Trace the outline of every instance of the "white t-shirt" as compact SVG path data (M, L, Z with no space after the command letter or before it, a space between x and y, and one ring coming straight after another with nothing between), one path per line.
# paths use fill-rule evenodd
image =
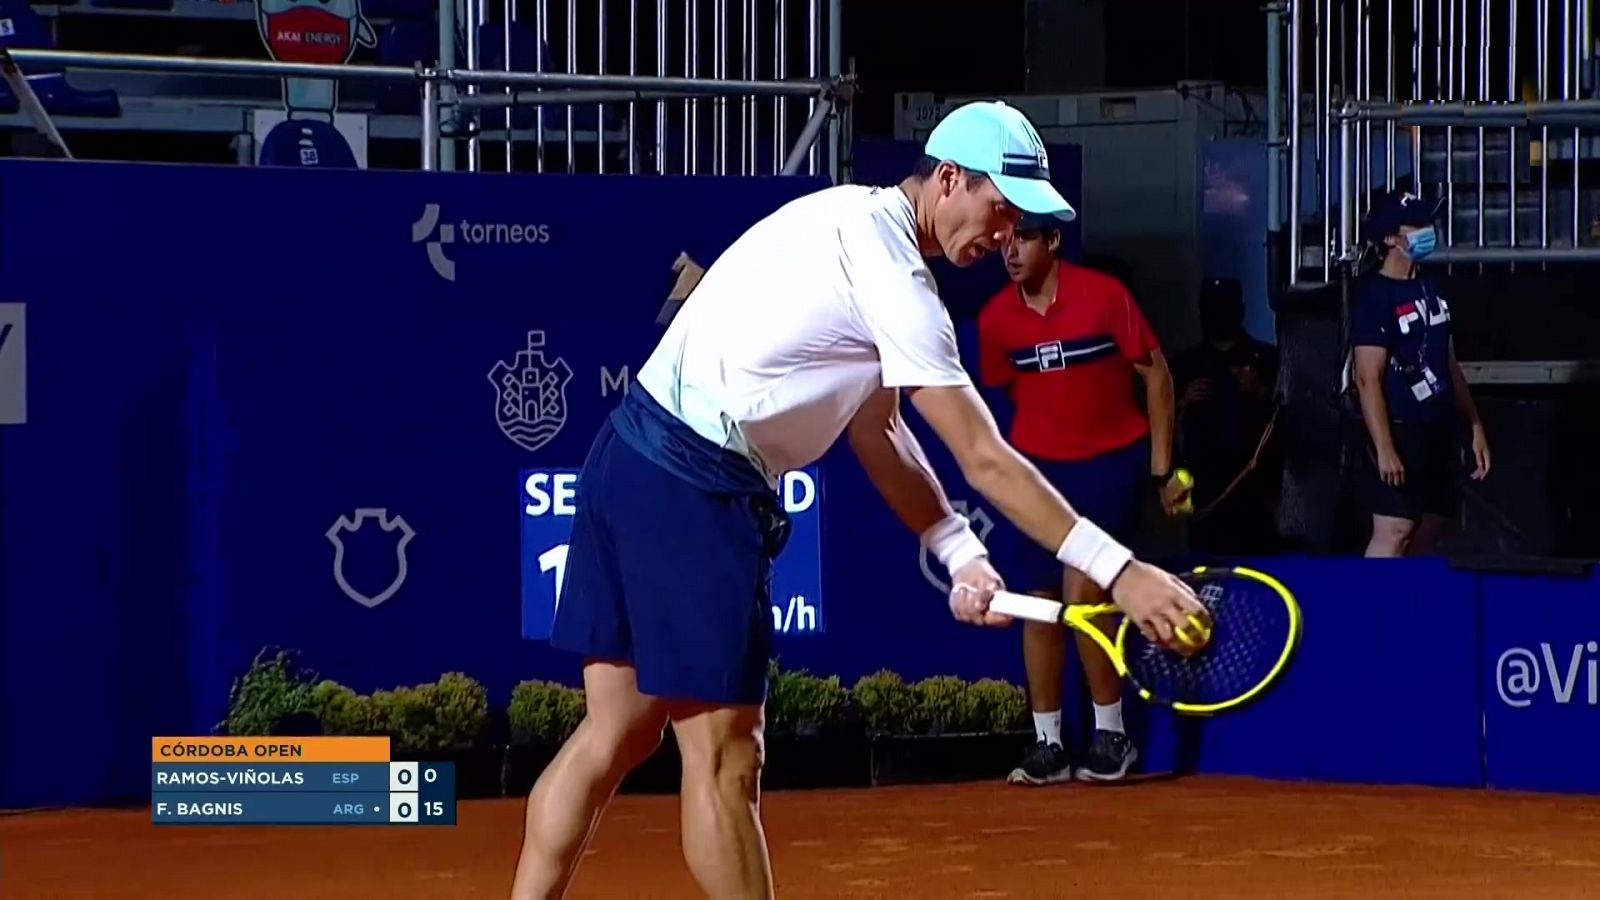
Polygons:
M768 478L812 463L829 449L870 394L880 387L964 386L972 383L960 360L953 326L918 247L912 204L901 189L849 185L828 188L792 201L749 229L709 268L636 378L635 383L704 438L750 457Z

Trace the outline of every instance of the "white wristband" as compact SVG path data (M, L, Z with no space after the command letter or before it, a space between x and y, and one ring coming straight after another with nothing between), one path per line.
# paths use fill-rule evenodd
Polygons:
M1132 552L1113 539L1103 530L1088 519L1080 518L1069 532L1056 554L1057 559L1069 566L1082 572L1102 589L1107 589L1132 559Z
M987 549L972 530L967 519L959 514L952 514L927 529L921 536L921 541L948 571L953 573L974 560L988 555Z

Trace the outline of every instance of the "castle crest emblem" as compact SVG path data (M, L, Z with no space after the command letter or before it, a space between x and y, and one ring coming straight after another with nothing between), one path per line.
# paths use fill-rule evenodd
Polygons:
M567 416L566 387L572 376L571 369L562 358L549 358L545 349L545 336L542 330L528 331L526 349L517 353L512 361L498 361L488 376L496 392L495 416L498 427L505 436L524 450L536 451L550 442L565 425Z

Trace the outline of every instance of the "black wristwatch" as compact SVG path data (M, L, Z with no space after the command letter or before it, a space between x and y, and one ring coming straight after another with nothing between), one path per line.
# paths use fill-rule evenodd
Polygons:
M1151 475L1151 479L1156 488L1160 489L1165 487L1168 482L1173 478L1173 470L1169 470L1167 473L1160 475Z

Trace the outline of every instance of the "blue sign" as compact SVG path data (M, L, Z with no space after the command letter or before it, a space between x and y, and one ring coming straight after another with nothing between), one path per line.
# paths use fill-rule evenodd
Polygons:
M1481 666L1486 784L1504 789L1600 792L1600 767L1594 764L1600 740L1600 577L1567 578L1493 574L1483 576L1480 583L1482 642Z
M571 525L579 500L579 469L573 468L523 470L520 491L521 517L522 637L532 640L548 640L564 584ZM790 538L775 564L771 586L773 629L776 634L820 634L824 629L821 578L821 473L816 467L784 474L780 488L782 499L793 523ZM660 514L670 516L670 509Z

